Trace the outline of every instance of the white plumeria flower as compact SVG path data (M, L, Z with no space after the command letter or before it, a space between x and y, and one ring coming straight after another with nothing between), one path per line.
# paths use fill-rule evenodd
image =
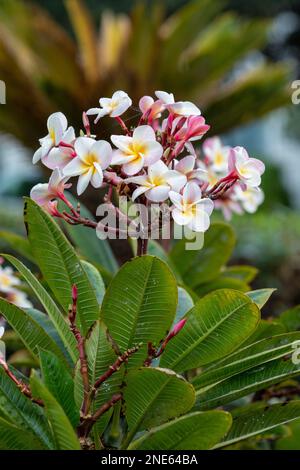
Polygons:
M21 291L17 290L12 290L8 295L8 301L12 303L18 307L23 308L31 308L34 306L33 305L28 299L25 293Z
M185 117L200 115L201 113L200 109L194 104L188 101L183 101L175 102L174 94L161 91L156 91L155 94L159 100L163 102L168 110L174 114Z
M180 160L178 163L177 160L174 169L179 172L186 176L187 180L189 181L193 180L202 181L206 178L207 172L207 170L200 168L195 168L196 158L192 155L188 155Z
M42 163L48 168L52 170L57 168L62 169L74 158L74 151L72 146L76 138L74 128L70 127L63 136L62 141L58 147L53 147L50 151L46 156L42 158Z
M221 140L217 136L212 138L206 139L203 145L203 150L204 154L208 159L212 170L219 173L220 172L222 173L227 171L228 167L228 163L230 151L230 147L226 146L223 146Z
M61 141L66 141L70 142L71 138L75 138L74 130L71 126L68 130L68 124L66 116L62 112L57 112L50 115L47 122L48 135L43 138L39 140L41 146L35 153L33 157L33 164L37 163L41 159L47 156L51 150L55 147L59 146Z
M30 196L38 205L42 207L49 212L52 213L51 209L52 207L51 203L53 200L58 198L64 200L64 190L69 188L72 184L66 184L70 177L65 177L60 169L56 168L52 174L50 178L48 183L38 184L31 189Z
M113 152L112 165L122 165L122 170L128 175L135 175L145 166L151 165L160 160L163 153L163 148L160 143L156 141L155 133L152 127L147 125L142 125L135 129L132 137L117 135L112 135L111 138L113 144L119 149Z
M139 102L139 107L142 113L145 114L151 107L154 103L154 99L150 96L145 95L145 96L142 97Z
M202 198L202 193L200 188L195 182L189 182L185 187L182 195L173 191L170 191L169 196L175 207L172 210L172 214L173 218L178 225L185 225L192 230L198 232L204 232L209 228L210 222L210 216L213 210L214 206L213 202L207 198Z
M7 267L3 268L4 267L0 266L0 291L3 293L8 293L12 291L13 291L14 287L19 285L21 284L20 280L16 277L15 276L13 271L11 267Z
M169 170L167 166L161 160L149 166L147 175L143 175L129 178L124 182L137 184L140 186L132 193L132 201L144 193L147 199L153 202L160 202L164 201L168 198L170 190L180 191L186 183L187 180L185 176L174 170Z
M126 92L120 90L115 92L111 98L101 98L99 101L101 108L92 108L87 111L86 115L97 115L97 116L94 122L97 123L99 119L106 115L110 115L112 117L116 117L120 116L132 105L132 101Z
M239 185L235 185L234 192L232 198L240 203L244 210L249 213L255 213L258 207L263 203L264 199L264 195L263 191L259 188L253 187L248 187L244 192Z
M96 141L88 137L79 137L75 143L75 151L77 155L63 170L63 174L68 177L79 176L77 187L78 195L81 195L86 189L90 182L94 188L100 188L103 182L103 170L107 168L111 164L112 158L112 149L110 144L104 140Z
M259 160L254 158L250 158L245 148L241 147L236 147L231 149L229 157L229 172L235 172L237 176L244 185L243 189L250 187L258 187L261 182L261 176L265 170L265 165Z

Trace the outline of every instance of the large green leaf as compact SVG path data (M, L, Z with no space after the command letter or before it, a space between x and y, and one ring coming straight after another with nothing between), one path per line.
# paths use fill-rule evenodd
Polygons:
M41 327L37 321L32 318L32 316L25 311L1 298L0 299L0 312L5 318L10 325L20 337L24 344L35 357L38 357L38 350L39 348L51 351L66 363L66 359L60 348L49 334Z
M208 450L221 440L228 431L232 422L231 415L223 411L210 411L208 412L197 412L189 414L157 427L151 429L138 439L132 442L128 449L135 450Z
M199 298L204 296L213 291L220 289L234 289L243 292L247 292L250 288L248 284L247 284L242 280L231 277L226 277L224 273L221 273L217 278L207 283L201 284L194 288L196 293Z
M218 362L212 365L201 374L195 378L192 382L196 389L203 388L216 383L259 365L266 363L274 359L284 357L288 354L291 354L295 349L293 346L295 341L300 341L300 333L294 332L296 333L285 334L265 339L249 345L237 351Z
M194 404L195 396L194 387L174 372L170 370L158 368L145 368L131 370L126 377L126 386L124 390L124 396L126 407L126 417L128 425L128 434L125 440L124 446L128 445L137 431L161 424L172 418L179 416L189 411Z
M231 256L235 243L235 236L232 228L228 225L221 223L216 223L211 225L210 229L206 233L203 248L198 251L190 250L185 249L186 240L184 239L176 243L170 254L172 260L182 277L184 281L188 286L193 288L203 283L210 281L218 276L222 267L224 266Z
M72 426L63 409L58 402L43 383L38 378L36 374L33 374L30 381L32 392L35 398L38 398L43 400L45 407L45 412L50 423L55 440L57 449L62 450L80 450L80 445Z
M224 447L248 438L265 432L278 426L289 422L300 417L300 401L296 400L288 403L269 405L265 403L257 403L243 409L236 410L233 414L233 423L231 428L225 438L214 447L217 448Z
M81 261L81 263L89 279L89 280L95 291L98 303L100 306L102 303L105 292L105 285L103 281L102 277L98 269L90 263L85 261Z
M26 266L14 257L9 255L3 255L20 273L29 285L45 309L56 330L74 362L78 355L76 341L67 324L61 312L49 294Z
M269 337L274 336L280 335L286 333L286 330L284 326L280 323L276 321L265 320L261 320L258 325L258 326L254 332L247 340L244 344L244 346L255 343L256 342Z
M53 449L54 445L50 429L47 421L45 418L43 411L37 404L33 404L28 398L24 396L18 388L6 374L2 368L0 368L0 409L4 409L5 415L9 417L12 422L21 427L34 434L36 439L40 441L42 446Z
M131 359L131 364L141 364L146 357L147 341L157 344L163 339L170 328L175 317L177 301L177 288L175 278L166 264L159 259L151 256L142 256L134 259L124 264L107 289L102 305L101 316L110 333L122 352L135 345L143 342L143 346Z
M256 327L260 317L260 313L258 307L245 295L237 291L231 290L220 290L210 294L199 300L191 310L186 315L187 322L182 330L168 345L163 355L160 363L162 367L168 367L179 372L198 367L209 363L221 358L235 349L246 340Z
M76 406L74 398L74 384L72 376L69 370L65 367L64 363L57 358L54 354L47 351L40 351L40 360L44 383L48 389L57 401L63 408L73 427L77 426L79 422L79 410Z
M85 257L89 262L98 264L111 273L115 273L118 269L118 264L107 240L101 240L97 237L96 232L88 229L82 226L75 226L65 223L63 225L74 244L78 249L81 255ZM92 214L85 206L81 204L80 212L82 216L91 220L95 220ZM69 201L76 207L78 202L71 194L68 194Z
M40 450L47 449L36 437L26 430L20 428L9 422L5 420L0 417L0 450L18 450L16 451L25 450Z
M223 272L226 277L231 277L235 279L238 279L245 282L245 283L249 283L253 281L253 279L257 276L258 272L258 269L252 266L242 265L236 265L238 266L234 266L226 267Z
M256 366L227 379L207 389L198 390L196 394L197 398L196 405L196 410L205 410L217 407L232 402L241 397L246 396L256 391L263 389L280 382L286 379L300 374L300 364L293 364L290 353L285 356Z
M29 239L34 255L47 282L66 312L71 302L71 296L72 286L76 284L78 291L78 321L82 331L85 334L93 323L99 318L99 307L95 292L89 281L88 277L73 248L55 222L52 218L30 199L26 199L25 210L25 220Z

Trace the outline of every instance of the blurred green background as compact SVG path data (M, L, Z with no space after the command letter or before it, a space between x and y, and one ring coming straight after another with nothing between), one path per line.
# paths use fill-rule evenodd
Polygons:
M292 82L300 75L300 1L274 0L259 1L217 0L122 1L72 0L0 0L0 79L6 83L7 103L0 106L0 230L23 232L21 196L28 194L32 185L46 178L45 170L31 165L32 154L45 130L46 119L50 113L60 110L66 114L70 123L80 130L82 111L96 105L100 96L110 96L115 89L125 89L137 105L139 97L159 89L174 92L177 99L188 99L197 103L212 127L211 135L219 133L227 144L246 146L251 154L264 160L268 166L263 185L267 199L256 215L234 218L233 223L239 237L233 263L241 262L256 266L261 270L254 287L278 287L277 292L264 315L271 316L300 302L300 209L299 163L300 135L299 127L300 107L291 104ZM89 192L86 203L92 208L98 203L97 192ZM106 137L114 128L101 127L101 137Z

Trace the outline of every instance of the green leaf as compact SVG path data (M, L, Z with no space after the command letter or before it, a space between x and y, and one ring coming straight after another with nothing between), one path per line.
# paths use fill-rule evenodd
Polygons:
M258 273L258 269L252 266L240 265L236 266L225 267L224 271L224 276L229 277L243 281L246 283L248 283L252 282L257 275Z
M267 288L265 289L261 289L248 292L247 295L251 298L253 302L255 302L257 306L258 306L261 310L268 301L271 296L276 290L277 289Z
M105 291L105 285L104 283L101 275L95 266L85 261L81 261L81 263L89 279L90 283L93 287L96 294L97 300L99 305L101 306L104 297Z
M71 294L72 286L76 283L78 290L78 301L77 305L78 321L83 334L86 334L88 330L99 317L99 306L97 301L96 294L90 283L87 275L82 265L73 248L52 218L30 199L26 199L25 212L25 220L29 239L34 255L45 278L51 289L67 313L71 300Z
M149 239L148 243L148 247L147 254L150 255L154 256L160 259L166 263L174 274L178 282L182 282L181 276L179 274L173 262L168 255L161 245L156 241L151 239Z
M275 444L275 449L278 450L300 450L300 419L297 419L290 423L288 427L289 431L289 435L283 437L277 440Z
M42 409L38 405L31 402L28 398L24 396L18 388L6 374L2 368L0 368L0 409L3 409L4 413L10 418L12 422L32 433L35 435L36 439L40 441L42 446L45 446L50 449L53 449L54 444L49 426ZM2 397L5 399L2 401Z
M8 422L0 417L0 450L18 450L16 451L24 450L40 450L47 449L36 437L26 430L20 428Z
M282 313L276 320L277 320L288 330L286 331L291 331L300 330L300 305L299 305Z
M5 300L0 298L0 311L10 325L17 333L28 350L32 353L34 357L38 357L38 350L39 348L51 351L66 363L66 359L62 351L49 334L41 327L37 321L33 319L29 313L10 303Z
M170 341L163 355L160 363L162 367L168 367L178 372L198 367L204 365L221 358L225 355L230 353L246 340L256 327L260 317L260 313L256 305L245 295L237 291L229 290L220 290L210 294L199 300L191 310L187 313L185 317L187 321L184 327L177 336Z
M131 450L207 450L211 448L223 438L230 428L232 421L230 413L222 411L210 411L208 412L197 412L189 414L150 430L138 439L132 442L128 449Z
M102 305L101 316L110 333L122 352L135 345L143 343L143 347L131 357L130 363L141 365L147 354L147 342L150 341L158 345L172 325L175 316L177 301L177 288L175 278L166 264L157 258L150 256L143 256L134 259L124 264L107 289Z
M291 354L295 349L293 346L296 341L300 340L300 333L295 332L288 334L284 334L262 340L247 346L237 351L218 362L213 364L201 374L195 378L192 382L196 389L203 388L216 383L259 365L266 363L272 360L284 357L288 354Z
M259 365L237 374L207 389L198 390L196 394L197 398L196 407L197 410L204 410L213 408L233 402L239 398L250 394L256 391L261 390L278 383L286 379L300 374L300 364L293 364L290 353L285 356Z
M56 330L74 362L76 361L78 355L76 341L67 324L61 312L49 294L26 266L14 257L9 255L2 255L17 269L24 279L29 285L45 309Z
M1 238L15 251L20 255L26 259L35 264L35 260L31 250L30 244L29 244L28 240L21 236L11 232L4 231L0 231L0 238Z
M248 284L243 281L239 279L236 279L232 277L226 277L224 273L223 273L215 279L207 283L202 284L196 287L195 290L196 294L200 297L202 297L207 294L216 290L221 289L234 289L243 292L247 292L250 288Z
M218 276L222 267L227 263L232 253L236 241L234 233L230 226L222 223L216 223L211 225L210 229L206 232L204 244L203 248L198 251L190 250L185 250L186 239L180 240L174 247L170 253L170 256L186 284L192 288L196 287L200 284L210 281Z
M62 450L80 450L80 445L72 426L63 409L54 397L42 382L38 378L36 374L33 374L30 380L31 389L34 397L43 400L45 407L45 412L50 423L55 440L57 449Z
M131 370L126 377L126 386L124 390L124 397L126 405L126 417L128 425L128 434L125 441L124 448L128 445L137 431L161 424L172 418L179 416L189 411L194 404L195 396L194 388L180 376L170 370L158 368L145 368Z
M77 426L79 422L79 412L74 399L74 384L72 376L68 369L66 368L64 363L57 358L54 354L47 351L40 351L40 360L44 383L53 396L61 406L69 419L73 427Z
M276 321L265 320L261 320L258 325L258 326L254 332L247 340L244 344L244 346L254 343L261 340L265 338L268 338L272 336L275 336L286 333L287 330L286 330L282 324Z
M275 427L289 422L300 417L300 401L298 400L287 403L268 405L264 403L255 404L244 409L236 410L233 415L233 423L231 428L225 438L213 448L224 447L240 441L265 432Z
M81 255L86 258L89 262L98 264L109 272L114 274L118 269L118 264L107 240L101 240L97 237L96 232L88 229L82 226L73 226L64 222L63 225L75 246L77 247ZM95 220L92 214L85 206L80 203L80 212L82 216L91 220ZM68 193L68 199L76 208L77 206L78 200Z

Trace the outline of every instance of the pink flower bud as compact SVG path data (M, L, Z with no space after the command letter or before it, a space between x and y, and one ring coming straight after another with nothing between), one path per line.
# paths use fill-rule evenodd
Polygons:
M74 284L72 287L72 299L74 303L76 303L78 296L78 290L76 285Z
M167 337L167 339L168 341L177 335L181 330L184 326L187 320L188 319L184 318L174 325L173 329L172 329Z

